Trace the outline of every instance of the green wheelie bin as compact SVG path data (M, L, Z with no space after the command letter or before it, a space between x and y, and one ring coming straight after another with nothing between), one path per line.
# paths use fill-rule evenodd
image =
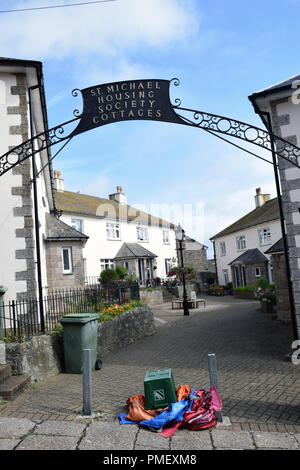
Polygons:
M82 355L84 349L91 349L91 370L95 370L95 366L97 357L98 314L80 313L75 314L68 314L59 319L59 321L63 326L64 359L65 365L65 373L80 374L82 373Z

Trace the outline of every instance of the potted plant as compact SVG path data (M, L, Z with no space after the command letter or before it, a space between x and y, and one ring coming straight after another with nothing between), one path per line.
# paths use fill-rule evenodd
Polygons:
M256 298L260 301L261 311L267 313L271 313L274 311L273 308L276 303L276 299L274 285L270 285L267 280L262 277L260 277L257 282L257 286L258 286L255 292L255 294Z

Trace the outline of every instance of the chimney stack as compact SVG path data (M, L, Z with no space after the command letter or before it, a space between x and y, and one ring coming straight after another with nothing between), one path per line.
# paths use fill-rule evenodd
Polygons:
M121 186L117 186L116 189L117 189L117 193L112 193L114 194L109 195L109 199L112 200L113 200L121 204L125 204L127 203L127 199L125 194L122 192L122 188Z
M63 192L64 190L64 186L63 181L65 180L61 179L61 172L57 170L54 170L54 188L58 191Z
M261 192L261 188L257 188L256 190L255 201L256 208L258 208L262 206L268 201L270 200L270 194L262 194Z

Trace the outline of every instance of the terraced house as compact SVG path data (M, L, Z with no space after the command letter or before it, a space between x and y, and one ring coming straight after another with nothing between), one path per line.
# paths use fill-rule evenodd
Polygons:
M273 266L270 261L271 255L266 251L282 238L278 204L277 198L271 199L269 195L261 193L261 189L257 187L255 198L255 209L244 216L240 219L212 237L211 240L214 244L218 278L218 282L222 285L232 282L234 287L250 285L255 283L257 279L261 276L269 280L270 284L274 282Z
M175 240L174 224L137 209L127 204L126 196L118 185L116 193L110 194L107 199L64 190L63 182L60 171L54 171L55 197L58 209L61 213L60 220L89 237L89 241L83 249L85 277L89 282L93 282L105 268L114 268L118 265L126 267L130 276L139 280L142 285L156 278L165 279L171 267L177 263L176 238Z

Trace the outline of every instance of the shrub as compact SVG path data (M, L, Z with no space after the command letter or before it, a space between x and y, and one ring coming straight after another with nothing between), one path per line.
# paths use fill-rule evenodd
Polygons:
M255 289L256 289L254 285L249 285L245 286L239 286L235 288L235 291L244 291L248 292L255 291Z
M120 266L116 266L115 270L118 276L118 279L123 280L124 280L124 278L128 275L128 271L126 267Z
M258 288L260 288L265 289L269 287L269 283L268 280L261 276L257 279L256 284Z
M118 275L116 271L111 269L106 269L102 271L100 275L100 279L103 284L108 284L110 283L118 280Z

